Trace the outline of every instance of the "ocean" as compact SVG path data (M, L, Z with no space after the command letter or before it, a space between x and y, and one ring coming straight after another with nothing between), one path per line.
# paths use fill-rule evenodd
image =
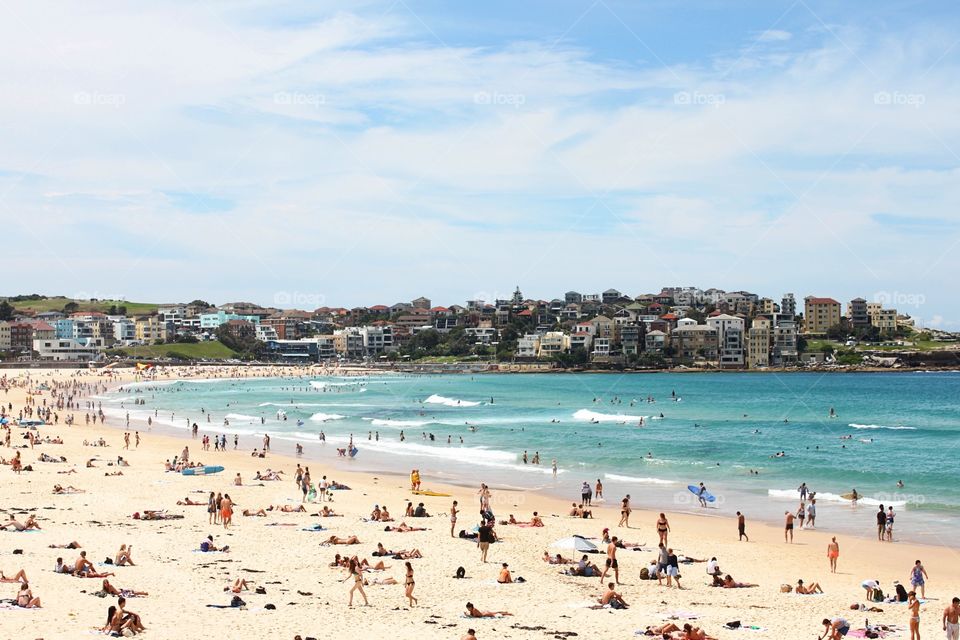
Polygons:
M960 372L848 373L761 373L507 374L288 378L145 382L127 385L98 399L107 415L123 419L129 412L132 428L146 430L147 416L153 417L153 430L185 430L195 421L203 433L227 433L231 449L233 434L239 434L245 451L261 446L263 433L271 434L273 450L292 453L296 441L304 445L305 457L351 470L406 473L416 466L425 479L474 486L483 481L495 486L541 491L579 501L581 482L603 480L607 506L613 509L628 492L635 507L731 516L738 509L754 520L782 522L784 511L799 507L798 486L804 481L817 496L819 528L872 536L875 512L881 503L895 507L897 538L951 546L960 520L960 487L956 483L960 437ZM686 486L703 482L718 500L703 510ZM337 457L336 448L346 446L352 436L359 453L353 459ZM855 508L841 496L855 488L863 498ZM523 509L516 499L499 510ZM205 463L218 455L212 452L201 454ZM550 468L557 460L556 478Z

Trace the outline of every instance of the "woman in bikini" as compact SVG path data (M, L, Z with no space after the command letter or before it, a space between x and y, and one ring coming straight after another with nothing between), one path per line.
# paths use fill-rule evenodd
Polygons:
M115 565L118 566L125 566L123 565L135 566L131 556L132 546L128 548L126 544L122 544L115 558Z
M359 564L352 558L349 563L347 579L353 578L353 585L349 592L349 599L348 606L352 608L353 595L355 591L359 591L364 601L364 606L369 606L369 604L363 588L363 581L362 572Z
M224 494L221 504L221 517L224 528L228 528L232 522L233 504L229 494Z
M216 497L214 491L209 493L207 510L208 512L208 524L215 524L217 508L217 504Z
M409 602L411 607L418 603L418 599L412 595L415 585L413 568L409 561L405 563L406 568L405 589L405 594Z
M910 613L909 625L910 629L910 636L911 640L920 640L920 632L919 628L920 616L920 600L917 599L915 591L908 592L907 608L909 609Z
M21 583L21 587L16 598L16 606L24 608L40 608L41 604L40 599L33 596L28 583L25 581Z
M669 523L664 513L660 513L656 525L661 545L667 546L668 544L667 540L670 529Z

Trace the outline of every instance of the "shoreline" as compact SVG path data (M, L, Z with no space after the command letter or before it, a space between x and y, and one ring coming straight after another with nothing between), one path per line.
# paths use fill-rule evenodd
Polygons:
M755 488L744 482L731 484L729 480L709 482L711 489L720 499L716 507L702 511L692 503L682 481L652 476L641 479L631 479L616 468L599 469L605 485L626 494L643 495L644 509L714 519L735 518L734 509L753 512L754 521L777 527L784 509L795 510L800 501L799 492L793 498L771 495L771 491L783 492L789 490L777 485ZM482 481L502 489L535 493L545 498L565 504L579 498L566 484L576 484L585 479L593 483L590 473L561 467L559 480L550 478L548 465L522 467L538 473L525 475L521 472L476 465L457 466L455 460L429 457L425 460L406 454L366 448L363 457L341 461L362 469L356 473L386 473L402 476L407 473L405 465L431 469L437 477L447 479L448 486L471 487ZM324 464L338 446L347 446L344 436L328 436L329 442L322 444L291 431L275 431L269 423L262 425L235 423L226 431L218 425L198 422L202 433L227 433L229 439L236 429L270 433L275 449L284 451L293 459L296 442L305 445L305 455L298 459ZM855 506L826 499L818 501L820 522L830 522L834 533L866 540L872 537L872 516L875 505L863 504ZM924 538L925 518L935 518L937 514L895 504L900 514L899 542L936 548L944 545ZM174 438L190 438L188 428L155 421L152 433L162 433ZM240 432L241 442L258 441L258 435ZM362 449L366 440L362 433L356 433L355 445ZM498 483L488 480L500 474L512 475L512 481L505 479ZM949 538L946 533L926 533L941 542ZM272 376L250 376L218 380L264 379ZM169 378L169 382L192 382L192 378ZM449 481L455 473L465 477L461 482ZM380 372L367 372L359 375L384 375ZM120 383L108 390L116 394ZM119 413L122 409L111 406L112 412ZM568 480L575 475L583 476L578 480ZM904 520L910 522L909 528L903 525ZM819 492L831 496L829 490ZM868 493L863 498L873 499ZM333 459L338 466L341 460Z

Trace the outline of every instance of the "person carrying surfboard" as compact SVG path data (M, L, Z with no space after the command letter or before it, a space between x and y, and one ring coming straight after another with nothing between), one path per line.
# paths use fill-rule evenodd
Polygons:
M705 494L707 494L707 490L703 482L700 482L699 486L698 499L702 508L707 506L706 501Z

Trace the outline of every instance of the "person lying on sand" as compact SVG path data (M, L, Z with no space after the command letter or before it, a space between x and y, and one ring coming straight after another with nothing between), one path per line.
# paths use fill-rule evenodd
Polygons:
M116 566L125 566L123 565L136 566L132 560L132 544L129 548L126 544L122 544L115 557L114 561Z
M743 583L734 581L731 575L727 574L723 580L723 588L745 588L758 587L758 584L748 583Z
M193 501L190 497L186 497L182 500L178 500L176 504L183 506L205 506L208 504L205 502Z
M343 538L339 537L335 535L331 535L326 542L326 544L335 545L350 545L359 544L360 542L357 536L353 535Z
M173 514L169 513L165 510L144 510L142 514L134 513L134 519L147 520L168 520L183 519L185 516L178 514Z
M335 511L331 509L327 506L324 506L320 512L320 517L343 517L342 514L338 514L334 512Z
M479 618L491 618L499 616L512 616L512 613L505 611L483 611L476 608L471 602L466 602L466 614L468 617Z
M408 525L404 522L402 522L398 525L393 527L389 526L385 527L384 531L403 532L407 532L426 531L426 528L414 527Z
M647 626L644 635L651 636L660 636L667 639L672 633L681 631L681 628L672 622L669 622L662 625L653 625Z
M570 564L574 562L572 559L568 559L562 556L558 553L554 556L550 556L549 551L544 551L543 560L550 564L562 565L566 564Z
M678 637L682 640L716 640L711 636L707 635L705 631L698 627L694 627L689 623L684 623L682 631L682 635Z
M243 509L241 513L243 516L252 517L267 517L267 512L262 508L256 511L253 511L249 509Z
M23 582L28 582L27 577L24 570L20 569L13 577L7 577L4 572L0 571L0 582L4 583Z
M371 555L382 557L392 557L396 559L401 559L422 558L423 556L419 549L392 551L387 550L383 547L382 543L378 543L376 551Z
M41 528L33 515L29 515L23 523L21 523L15 519L11 518L10 522L0 524L0 529L4 530L8 530L8 528L12 528L18 531L23 531L33 529L40 530Z
M805 595L823 593L821 586L816 582L814 582L809 585L805 586L803 579L798 579L797 584L794 590L797 594Z
M146 592L127 589L119 589L115 587L105 578L102 583L102 591L110 595L128 597L142 597L150 595Z
M118 470L119 471L111 472L105 472L104 475L105 477L122 476L124 475L123 472Z
M243 590L249 590L248 582L244 579L238 576L231 586L224 587L223 591L230 591L234 593L239 593Z
M287 513L291 513L306 512L305 506L301 504L302 505L284 505L268 506L266 510L269 511L278 511Z
M85 490L79 489L71 485L64 487L58 484L55 484L53 490L53 494L70 494L85 493Z

